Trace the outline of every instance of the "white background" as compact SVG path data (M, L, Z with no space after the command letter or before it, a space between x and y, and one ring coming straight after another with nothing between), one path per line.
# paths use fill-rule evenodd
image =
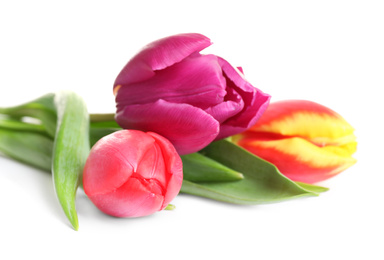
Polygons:
M163 211L148 217L135 219L116 219L100 213L80 190L77 203L80 226L78 233L71 229L56 200L50 175L0 156L0 259L29 259L36 256L42 259L155 259L329 259L384 259L382 246L384 241L383 211L384 111L382 89L384 85L384 11L383 1L199 1L1 1L0 3L0 106L16 105L47 93L62 89L76 90L86 101L90 112L115 112L112 85L116 76L131 56L150 41L176 33L199 32L211 38L214 44L203 52L222 56L236 66L242 66L248 80L255 86L272 95L272 101L283 99L307 99L326 105L342 115L356 130L358 141L357 164L336 177L320 184L331 189L320 196L267 205L249 206L237 206L186 195L179 195L173 202L176 206L175 211Z

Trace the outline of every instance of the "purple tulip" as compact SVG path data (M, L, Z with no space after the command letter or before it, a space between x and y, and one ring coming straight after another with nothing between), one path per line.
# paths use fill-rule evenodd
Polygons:
M255 124L269 104L270 96L253 87L244 77L242 73L220 57L213 55L203 55L198 52L211 45L210 39L200 34L191 33L176 35L160 39L147 45L129 61L119 74L114 84L114 93L116 97L116 121L122 128L156 132L172 142L179 154L186 154L195 152L203 148L213 141L221 139L242 132Z

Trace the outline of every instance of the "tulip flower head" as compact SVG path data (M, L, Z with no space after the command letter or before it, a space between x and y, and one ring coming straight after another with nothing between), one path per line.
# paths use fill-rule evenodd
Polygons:
M223 58L213 55L203 55L198 52L211 45L211 40L200 34L191 33L176 35L160 39L147 45L129 61L119 74L114 84L114 92L116 100L116 121L122 128L156 132L165 137L173 143L179 154L186 154L195 152L203 148L213 141L221 139L243 131L253 125L265 110L268 105L270 97L254 87L247 81L239 70L233 67Z
M85 192L92 202L102 211L107 214L118 217L137 217L149 215L164 209L173 198L179 193L182 183L183 176L182 171L182 163L180 157L171 143L166 139L158 134L149 132L145 133L137 130L120 130L102 138L93 146L84 168L83 177L83 186Z
M308 183L315 183L332 177L346 169L357 161L351 156L356 150L357 143L352 126L345 121L341 116L332 110L319 104L310 101L300 100L285 100L271 103L266 111L257 123L248 130L238 135L234 136L233 140L239 145L258 156L275 165L280 171L283 174L292 180Z

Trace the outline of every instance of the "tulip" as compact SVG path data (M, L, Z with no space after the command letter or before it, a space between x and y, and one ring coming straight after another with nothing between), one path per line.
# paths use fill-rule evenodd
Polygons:
M171 143L163 137L155 133L147 132L147 133L136 130L120 130L104 137L97 142L92 148L89 156L86 162L83 173L83 186L86 194L94 204L97 207L106 214L118 217L137 217L149 215L164 209L168 204L179 192L181 188L183 176L182 171L182 163L180 157Z
M122 128L156 132L170 140L181 155L195 152L203 148L213 141L221 139L243 131L253 125L265 110L268 105L270 96L253 87L244 77L240 70L231 66L227 61L220 57L213 55L203 55L198 52L211 45L211 40L200 34L191 33L176 35L160 39L147 45L128 62L117 77L113 87L116 101L116 121Z
M357 143L352 126L345 121L341 116L332 110L322 105L310 101L300 100L287 100L271 103L266 111L257 123L252 127L246 131L233 137L233 141L250 152L275 165L280 171L283 174L292 180L307 183L313 183L325 180L341 172L354 164L357 161L351 157L356 150Z

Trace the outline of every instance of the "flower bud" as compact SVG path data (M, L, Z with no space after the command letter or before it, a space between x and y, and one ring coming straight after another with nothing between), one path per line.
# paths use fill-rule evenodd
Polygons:
M174 197L179 193L182 183L182 163L180 158L173 146L168 140L158 134L149 132L145 133L137 130L120 130L102 138L93 146L84 168L83 177L83 185L85 193L96 206L102 211L107 214L118 217L137 217L149 215L157 211L163 210Z
M211 40L200 34L191 33L176 35L160 39L147 45L127 63L118 76L114 84L114 91L116 99L116 121L122 128L156 132L165 137L173 143L179 154L186 154L195 152L203 148L213 141L221 139L243 131L253 125L265 110L269 102L270 96L253 87L244 77L240 70L231 66L226 60L214 55L203 55L198 52L211 45Z
M352 126L345 121L340 115L328 108L319 104L310 101L300 100L287 100L271 103L264 114L256 124L248 130L238 135L234 136L233 140L239 145L263 159L272 163L280 170L280 172L292 180L308 183L315 183L332 177L346 169L357 161L351 155L356 151L357 143Z

